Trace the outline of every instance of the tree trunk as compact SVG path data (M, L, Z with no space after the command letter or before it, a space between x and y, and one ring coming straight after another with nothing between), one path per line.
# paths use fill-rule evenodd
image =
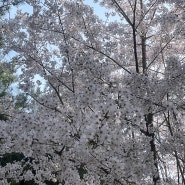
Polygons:
M156 185L160 178L159 176L159 172L157 158L157 153L155 143L155 137L153 123L153 115L154 114L150 113L146 115L145 118L147 131L145 132L144 132L146 136L148 136L150 139L150 148L153 153L154 166L155 166L156 171L154 175L153 174L153 179L154 185Z
M151 150L153 154L153 158L155 169L156 170L153 176L153 181L154 185L157 185L157 183L160 179L158 165L157 158L157 154L155 142L155 136L153 122L153 114L151 113L147 113L149 114L145 115L146 127L147 131L142 131L146 136L150 138L150 150ZM142 66L143 74L147 75L147 70L146 72L147 67L146 54L146 33L143 29L143 33L141 33L141 41L142 59ZM144 17L143 6L143 0L140 0L141 14L141 21L142 21Z

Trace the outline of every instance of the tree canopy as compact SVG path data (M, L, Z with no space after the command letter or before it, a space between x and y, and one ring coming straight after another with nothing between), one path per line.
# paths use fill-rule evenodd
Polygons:
M23 103L27 102L22 109L13 108L14 115L11 119L0 122L1 136L0 149L0 155L7 158L11 153L15 154L10 163L1 163L0 180L2 184L15 184L19 182L37 184L78 185L185 185L185 125L184 121L185 99L185 38L184 15L185 2L179 0L167 1L153 0L96 0L95 3L107 9L107 21L95 14L93 9L82 0L25 0L24 2L33 8L33 13L31 14L19 10L14 18L4 21L2 35L5 42L2 49L3 55L13 51L17 54L13 61L19 68L19 87L27 98ZM120 16L118 21L111 21L110 15Z

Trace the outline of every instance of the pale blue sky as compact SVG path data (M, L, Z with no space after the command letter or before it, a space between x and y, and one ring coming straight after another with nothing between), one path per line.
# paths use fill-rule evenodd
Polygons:
M101 4L98 3L94 3L94 1L92 0L84 0L84 3L90 5L92 7L93 7L95 14L99 16L99 17L105 21L106 21L107 17L106 19L105 12L109 12L107 11L109 10L99 5ZM118 15L114 16L112 16L110 17L110 21L119 21L120 19Z
M105 8L99 5L99 3L94 3L94 1L92 0L84 0L84 3L91 6L92 7L93 7L95 14L99 16L101 19L106 20L107 18L105 16L105 12L109 11ZM14 6L12 7L7 15L7 18L13 18L15 15L17 10L20 9L23 11L21 12L26 12L31 14L33 11L32 7L25 3L23 4L22 4L16 7L17 6ZM118 20L119 20L119 17L117 16L112 17L111 15L111 21Z
M99 5L99 3L94 3L94 1L92 0L84 0L84 3L89 5L94 8L94 13L99 16L102 20L106 21L107 19L105 15L105 12L109 11L105 8ZM12 6L9 12L6 16L8 18L13 18L15 15L17 10L20 9L23 11L21 12L26 12L30 14L32 14L33 10L33 8L27 4L26 3L16 6ZM118 15L114 16L111 16L109 21L119 21L120 19ZM12 52L11 52L6 56L6 60L10 59L13 57L11 56L15 56L16 53Z

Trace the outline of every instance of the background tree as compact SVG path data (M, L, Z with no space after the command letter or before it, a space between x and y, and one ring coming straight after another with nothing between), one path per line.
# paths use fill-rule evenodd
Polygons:
M5 121L12 120L15 112L15 110L25 108L25 104L27 100L25 96L24 95L19 93L16 97L16 95L15 91L14 93L12 89L12 84L16 81L16 77L15 72L16 68L13 63L12 61L1 61L0 66L0 108L1 110L0 115L0 119L1 121ZM23 163L27 161L28 160L20 151L16 153L15 152L7 153L2 153L0 157L0 166L3 167L7 165L9 163L14 163L15 161L19 161L18 162L22 160ZM2 32L4 28L3 25L3 20L7 13L11 8L12 5L17 5L21 3L23 1L12 1L14 2L6 1L0 1L0 7L1 23L2 26L1 29ZM12 178L8 178L8 183L12 185L24 184L25 185L32 185L35 183L32 181L27 181L21 180L20 182L16 183L16 181ZM0 42L0 48L2 52L4 45L4 39L1 33ZM0 144L4 144L4 138L0 136ZM29 165L23 168L24 171L29 169ZM3 55L1 52L1 56Z

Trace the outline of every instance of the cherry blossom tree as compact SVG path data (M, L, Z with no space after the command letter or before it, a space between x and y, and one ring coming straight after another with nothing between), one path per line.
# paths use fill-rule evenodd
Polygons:
M7 53L13 50L18 54L15 61L22 71L19 77L19 88L29 96L29 104L22 112L18 112L12 120L1 122L1 154L21 151L24 156L23 160L16 160L12 163L8 163L2 167L0 177L2 183L9 184L14 181L31 181L37 184L80 184L97 185L116 184L140 185L158 184L165 185L185 184L185 172L184 103L185 72L184 57L184 1L134 0L106 0L95 1L109 10L107 14L107 21L103 21L94 13L92 8L81 1L57 0L53 1L49 0L31 1L27 0L26 3L33 7L33 14L23 13L20 9L14 19L8 20L3 32L6 42L2 52ZM109 20L109 14L119 16L120 18L116 23Z

